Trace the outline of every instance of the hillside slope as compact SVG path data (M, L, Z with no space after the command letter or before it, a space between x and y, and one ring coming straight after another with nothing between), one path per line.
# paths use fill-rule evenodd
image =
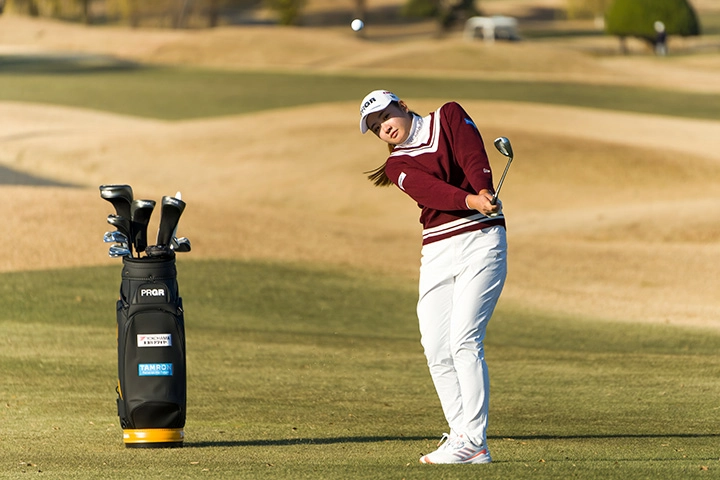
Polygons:
M0 165L81 186L72 188L3 185L0 210L6 247L0 251L0 269L5 271L119 263L107 257L101 238L111 206L99 198L97 186L103 183L130 183L138 196L157 199L181 189L188 205L178 233L193 240L192 258L239 258L316 263L356 269L369 268L414 279L417 274L420 229L416 205L396 189L374 189L361 173L382 163L386 150L380 142L357 131L357 104L349 101L240 116L181 122L162 122L61 107L8 102L0 103ZM503 301L552 312L612 319L720 326L719 282L711 269L720 259L718 216L720 207L720 123L577 108L460 100L475 119L488 143L500 134L511 138L517 155L503 191L510 241L510 274ZM709 91L720 88L720 65L711 59L697 67L703 56L660 64L657 59L602 59L549 44L497 45L492 49L481 45L424 39L390 44L358 39L344 31L303 29L222 29L211 32L172 32L99 29L3 16L0 20L0 47L5 52L93 52L144 61L190 62L227 68L293 69L386 73L539 78L568 78L607 83L639 83L664 76L670 69L683 79L679 88ZM426 114L448 99L406 99L414 110ZM415 71L411 58L430 51L434 60ZM495 151L488 152L498 173L505 160ZM157 229L157 211L149 231Z

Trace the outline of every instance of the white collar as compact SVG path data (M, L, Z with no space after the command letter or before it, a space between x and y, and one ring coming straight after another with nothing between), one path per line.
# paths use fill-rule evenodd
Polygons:
M410 132L407 139L403 143L398 145L405 147L418 143L419 138L424 129L423 128L425 123L423 118L418 115L413 114L413 118Z

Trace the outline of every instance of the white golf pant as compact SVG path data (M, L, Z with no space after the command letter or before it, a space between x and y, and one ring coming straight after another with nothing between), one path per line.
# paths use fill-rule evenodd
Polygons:
M460 434L478 446L486 445L489 403L489 380L483 345L486 328L501 293L507 273L507 252L506 233L503 227L496 226L456 236L423 246L421 263L417 311L422 345L428 362L429 370L449 426L453 433Z

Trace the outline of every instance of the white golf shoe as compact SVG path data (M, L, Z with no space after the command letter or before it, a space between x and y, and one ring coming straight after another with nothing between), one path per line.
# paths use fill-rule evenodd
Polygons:
M454 436L443 434L439 448L432 453L422 456L419 461L425 464L486 464L492 461L487 447L479 447L464 439L462 435ZM443 444L443 440L446 440Z

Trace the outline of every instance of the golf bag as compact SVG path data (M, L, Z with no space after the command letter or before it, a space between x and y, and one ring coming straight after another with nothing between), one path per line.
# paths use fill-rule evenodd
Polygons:
M186 386L185 339L183 309L176 278L175 254L166 256L154 258L149 257L141 258L123 257L123 265L120 297L117 303L118 383L118 413L126 447L182 447L186 414Z

